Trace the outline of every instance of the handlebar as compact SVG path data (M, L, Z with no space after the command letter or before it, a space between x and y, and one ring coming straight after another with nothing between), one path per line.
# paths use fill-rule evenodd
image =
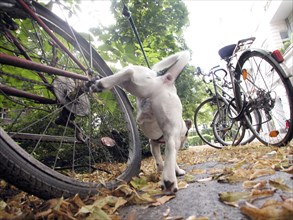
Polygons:
M202 72L201 68L199 67L197 67L197 73L205 77L206 76L210 77L211 76L215 76L217 80L219 80L220 82L221 79L216 73L220 71L223 71L225 74L223 78L225 78L227 75L227 71L224 69L219 67L221 66L219 65L212 67L209 72L210 73L206 73Z
M198 68L197 66L197 73L203 76L203 80L206 84L212 82L216 80L219 81L223 81L222 86L224 87L231 88L227 85L231 83L226 79L228 72L224 69L219 67L221 66L219 65L216 66L212 67L208 73L204 73L199 66ZM221 77L219 76L219 72L224 72L224 76L223 77L221 73ZM213 78L208 81L207 82L206 77L212 77Z

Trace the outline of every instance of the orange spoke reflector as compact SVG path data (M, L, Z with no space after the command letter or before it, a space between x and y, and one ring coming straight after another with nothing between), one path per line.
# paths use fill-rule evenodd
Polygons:
M270 132L269 135L271 137L277 137L279 133L279 131L275 130L274 130Z
M246 69L243 69L242 72L243 79L246 80L248 76L248 73Z

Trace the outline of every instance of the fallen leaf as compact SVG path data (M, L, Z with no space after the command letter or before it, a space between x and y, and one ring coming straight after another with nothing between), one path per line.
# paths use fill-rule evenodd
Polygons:
M206 172L206 170L204 169L193 169L189 172L187 173L195 175L198 174L205 174Z
M261 176L271 175L275 173L275 170L271 169L257 169L250 175L249 179L251 180Z
M269 197L274 195L275 191L273 190L267 189L269 190L263 190L253 189L247 199L250 203L251 202L257 199Z
M112 214L119 208L127 203L127 200L123 199L125 198L119 197L115 204L115 206L112 212Z
M81 199L77 193L73 198L74 199L69 200L74 204L79 208L80 208L85 205L84 203Z
M282 206L287 209L293 212L293 198L288 198L290 199L286 199L283 203Z
M248 189L252 188L257 189L262 189L266 187L267 183L267 181L265 180L262 180L258 181L244 181L242 185L244 189Z
M147 193L144 193L140 195L140 194L135 191L133 191L133 192L129 199L129 202L133 204L146 204L154 202L155 200L152 196Z
M244 163L245 164L247 162L245 157L244 159L240 161L235 165L234 166L233 168L236 169L238 169L242 167Z
M188 187L188 183L185 181L182 180L178 182L178 189L184 189Z
M104 220L111 220L110 216L100 208L98 207L93 207L95 208L91 211L89 216L85 218L87 219L85 220L95 220L99 219Z
M131 180L130 184L136 189L141 189L141 188L146 186L148 183L148 182L145 177L139 177L141 178L135 177L134 176L133 180Z
M175 198L175 195L169 195L171 196L164 195L166 196L161 197L155 200L157 201L153 203L149 206L159 206L166 203L167 202L172 199Z
M192 183L196 181L194 176L189 174L185 174L184 176L184 180L188 183Z
M90 219L88 220L95 219L104 219L106 220L111 219L109 215L103 210L102 209L109 206L115 206L118 200L120 200L116 197L112 196L107 196L105 197L99 197L95 200L93 204L89 205L84 205L86 206L81 207L75 216L78 216L83 214L87 214L89 216L85 219Z
M290 166L289 168L281 170L284 172L291 174L293 174L293 166Z
M168 217L162 219L164 220L183 220L183 217L181 216L172 216Z
M285 184L275 180L269 180L269 184L275 188L281 190L285 192L293 192L293 189L288 186Z
M215 168L211 168L213 169L209 169L207 172L207 173L212 174L223 173L223 169Z
M115 189L116 193L118 191L122 192L125 196L131 195L133 193L133 189L131 189L131 187L129 185L123 184L119 186Z
M248 216L253 220L266 220L270 219L275 220L279 219L286 220L292 220L293 212L293 211L288 209L285 207L283 207L283 202L279 202L275 201L275 202L260 208L258 208L249 203L244 203L246 204L240 207L240 211L244 214Z
M0 202L0 211L3 211L7 205L7 203L5 203L2 199Z
M207 217L198 217L194 216L190 216L185 220L209 220L209 218Z
M208 178L204 178L196 180L198 182L205 182L213 180L213 177L206 177Z
M222 192L224 193L219 193L219 197L222 202L228 205L232 205L233 206L238 207L238 202L241 200L246 199L250 196L250 192Z
M250 192L244 191L246 192L224 192L219 194L220 201L224 202L225 204L230 205L236 207L238 207L240 202L243 200L245 200L251 202L257 199L268 197L274 195L274 191L272 190L259 190L255 189Z
M215 178L221 183L235 183L243 181L248 179L248 178L251 174L251 170L246 169L242 168L239 168L235 170L233 169L228 169L224 170L224 172L217 177Z

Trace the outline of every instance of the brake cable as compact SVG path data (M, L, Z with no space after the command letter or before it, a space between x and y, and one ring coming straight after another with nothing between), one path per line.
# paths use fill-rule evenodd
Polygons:
M139 36L138 33L137 29L133 20L131 16L131 14L127 6L126 5L124 0L122 0L123 4L123 9L122 13L128 20L133 31L140 46L140 48L143 54L145 60L148 67L149 69L150 67L150 66L146 55L143 47Z

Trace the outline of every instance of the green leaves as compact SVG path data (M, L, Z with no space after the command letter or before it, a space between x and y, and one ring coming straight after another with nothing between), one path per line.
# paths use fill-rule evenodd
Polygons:
M130 11L147 56L151 65L166 56L183 49L186 46L177 39L183 38L182 32L188 23L188 14L184 2L175 0L169 1L165 0L161 1L152 1L144 0L142 1L130 1L126 3ZM103 54L107 54L104 58L112 62L118 59L122 64L124 66L128 64L145 65L144 59L141 55L141 51L139 46L127 19L122 16L122 2L118 1L113 1L112 6L112 10L116 19L116 24L109 27L98 27L91 30L94 34L99 34L99 39L104 43L98 48ZM111 49L107 51L103 50L105 48L104 44L111 45Z

